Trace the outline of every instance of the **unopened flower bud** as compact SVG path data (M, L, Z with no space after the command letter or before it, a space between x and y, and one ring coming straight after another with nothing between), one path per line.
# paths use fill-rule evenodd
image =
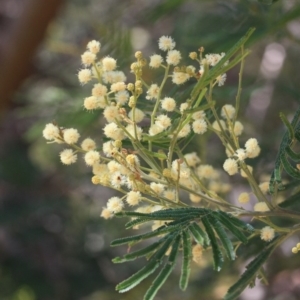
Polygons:
M163 171L163 176L167 178L172 178L172 171L170 169L166 169L166 167Z
M139 96L140 95L143 93L143 89L141 88L136 88L136 92Z
M136 100L134 96L131 96L129 99L129 103L128 104L130 108L131 106L131 108L135 106L136 102Z
M143 67L147 65L147 60L144 58L143 57L140 61L140 65Z
M138 63L135 62L131 64L130 68L133 72L134 71L138 68Z
M135 87L137 88L141 88L142 86L142 84L141 80L137 80L135 83Z
M114 143L115 147L117 148L121 148L122 146L122 141L120 140L116 140Z
M101 182L99 177L97 176L93 176L91 179L92 183L96 185L96 184L100 184L100 182Z
M134 84L132 83L128 83L127 85L127 89L130 91L134 91Z
M138 59L142 59L143 56L141 51L136 51L135 54L135 58Z
M193 60L197 59L197 53L195 52L191 52L189 55L189 57Z

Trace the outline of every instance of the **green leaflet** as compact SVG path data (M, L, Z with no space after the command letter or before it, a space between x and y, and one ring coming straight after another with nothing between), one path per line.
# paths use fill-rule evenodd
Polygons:
M114 258L112 261L115 263L121 263L134 260L140 257L145 256L151 253L159 247L160 247L163 242L165 242L165 240L169 238L168 237L167 235L156 242L144 248L127 254L122 257L124 258L118 257Z
M217 101L213 101L210 103L208 103L204 105L197 107L193 107L195 108L185 110L184 112L189 114L192 113L196 113L194 112L205 110L215 106L216 102Z
M161 230L160 229L165 231L166 230L165 227L170 227L172 231L173 230L174 227L176 231L177 229L177 225L181 225L183 229L186 225L190 224L188 223L194 219L193 216L186 216L184 217L171 222L166 223L158 228L157 230ZM135 225L143 223L148 221L150 220L139 219L141 220L134 220L126 224L126 225L128 224L131 226L126 226L126 229L130 228Z
M125 228L128 229L136 225L155 220L161 220L155 217L152 216L148 218L146 217L144 218L140 218L130 221L129 222L125 224ZM199 214L187 214L182 217L179 217L175 219L173 217L174 221L172 222L164 224L167 225L165 226L180 224L178 223L183 223L186 221L192 220L199 216L197 215ZM162 220L168 221L171 219L172 220L171 218L164 217Z
M298 179L300 179L300 171L297 169L293 167L292 166L288 160L285 154L284 153L281 157L281 161L286 172L292 177Z
M190 235L184 231L182 233L182 252L183 250L182 259L182 263L181 274L179 283L180 289L184 291L187 288L191 269L190 270L190 265L192 253L192 249L191 244Z
M151 221L153 221L153 219L152 218L148 218L144 217L146 218L138 218L128 222L125 224L125 228L128 229L129 229L137 225Z
M170 275L175 266L177 255L180 245L183 253L182 258L182 264L179 285L182 290L186 289L189 280L192 245L191 238L204 247L211 245L214 262L214 269L218 271L222 268L223 261L223 257L221 249L224 249L229 259L234 260L235 256L234 250L231 242L227 236L224 227L225 227L242 242L246 242L247 238L240 230L251 232L253 227L222 211L214 211L209 209L188 207L184 208L169 209L158 211L148 214L133 212L126 212L118 213L118 216L123 216L134 217L138 219L130 221L126 224L127 228L146 222L157 220L169 222L153 231L133 236L117 239L110 244L113 246L128 244L133 245L143 240L163 235L159 240L141 249L114 259L113 262L118 263L129 261L145 256L150 259L142 269L130 277L119 284L116 289L121 292L125 292L133 288L150 275L161 265L164 260L164 255L172 245L172 250L167 262L165 264L147 292L144 299L149 300L153 299L159 289ZM201 228L197 222L203 222L204 229ZM216 234L221 242L217 240Z
M159 266L162 262L162 260L165 254L172 243L173 243L175 235L174 234L170 234L164 243L158 251L151 258L147 264L147 265L130 277L117 285L116 288L120 293L125 292L131 289L137 285L143 280L153 273Z
M290 146L287 146L286 149L286 153L293 161L297 163L300 162L300 153L297 153L292 150Z
M227 236L221 224L218 219L214 218L213 215L206 216L211 224L218 235L223 245L226 252L228 258L232 260L235 260L235 254L233 246L230 240Z
M224 226L240 241L245 244L249 241L248 240L246 236L245 236L241 230L243 228L237 228L231 221L228 217L224 217L223 215L219 214L220 215L216 215L216 217L223 225Z
M210 240L206 232L202 230L202 228L196 223L194 222L190 224L188 228L192 234L194 238L197 243L206 247L210 245Z
M212 252L213 250L214 266L214 270L220 271L222 267L224 259L221 251L219 247L213 230L209 221L207 217L203 217L202 220L202 222L205 228L209 238L211 242Z
M285 115L284 115L281 111L279 115L282 121L285 125L287 128L289 135L289 139L292 140L294 139L295 135L294 130L291 124L287 119Z
M114 214L118 217L128 216L131 217L144 217L145 219L152 220L174 220L183 217L188 216L192 216L199 217L202 215L210 213L211 211L207 209L201 208L195 208L191 207L187 208L169 209L162 210L147 214L143 213L126 211Z
M249 52L245 50L244 55L240 54L235 58L226 66L223 65L235 54L239 51L241 47L245 44L254 31L255 30L254 28L250 28L246 33L225 55L219 62L216 66L214 66L211 70L205 69L203 74L191 93L191 97L192 99L196 97L199 93L201 89L205 88L213 79L222 74L240 62L243 58L249 54Z
M182 228L182 224L180 223L176 225L162 226L155 230L154 231L143 234L133 236L117 239L113 241L112 240L111 246L116 246L124 244L134 244L146 239L147 239L160 235L168 233L172 231L176 231L178 228L178 230Z
M173 242L172 247L172 249L169 258L167 262L164 266L161 271L155 279L148 290L147 291L144 297L144 300L152 300L155 296L160 288L165 282L173 270L176 264L176 261L181 237L180 235L175 238L174 244Z
M208 76L207 81L210 81L217 76L224 73L229 69L230 69L235 65L240 62L241 58L242 60L241 54L237 57L231 62L226 66L223 65L239 50L246 42L253 33L255 30L255 28L250 28L247 32L230 50L226 52L225 56L221 59L217 65L210 70Z
M287 129L284 135L283 135L279 150L275 162L275 166L270 179L269 188L270 193L273 194L275 191L275 187L277 183L277 189L280 190L284 189L281 178L282 166L290 176L299 180L300 178L300 172L296 169L292 167L286 156L287 154L291 159L295 158L296 162L298 159L298 155L292 151L291 146L295 138L298 140L299 138L299 130L300 126L299 122L300 112L300 106L296 112L290 124L285 117L281 112L280 116L285 125L286 125Z
M232 286L229 289L227 293L224 298L224 300L235 300L254 278L261 267L271 254L274 249L275 249L276 243L274 243L267 248L266 248L252 261L247 265L246 270L242 275L240 279Z
M224 222L227 220L233 224L235 226L249 232L253 232L254 230L254 228L249 224L244 222L233 216L232 215L225 212L219 210L213 215L216 216L226 227L225 223L227 222ZM232 232L233 234L235 233L233 232ZM228 229L231 231L229 228Z

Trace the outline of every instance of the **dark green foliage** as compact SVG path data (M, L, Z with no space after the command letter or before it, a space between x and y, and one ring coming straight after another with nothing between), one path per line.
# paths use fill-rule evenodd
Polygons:
M260 269L276 247L276 239L274 239L272 244L270 245L266 248L253 260L246 266L246 270L242 275L240 279L230 288L224 298L224 300L233 300L237 298L246 287L254 281L257 274Z
M187 288L189 279L190 271L190 265L192 253L192 247L190 237L190 235L184 231L182 233L182 264L181 275L179 285L181 290L185 290Z
M146 266L133 275L116 286L116 289L120 292L125 292L131 289L137 285L151 274L159 267L163 260L163 258L174 240L175 236L175 234L169 234L168 238L166 240L157 252L151 258Z
M214 270L220 271L222 267L223 263L223 256L219 246L212 227L207 218L208 217L203 217L202 221L206 231L210 240L213 253L214 266Z
M290 124L286 118L281 112L280 116L285 125L286 125L287 129L281 141L279 151L276 158L275 163L275 167L272 173L269 185L269 190L272 195L275 191L277 187L278 190L282 190L285 188L282 184L282 179L281 174L283 168L287 174L295 179L300 180L300 171L291 165L289 158L295 162L299 162L299 154L295 153L291 148L295 141L299 141L300 140L298 136L300 127L299 121L300 113L300 106L294 116Z
M198 244L205 246L203 247L208 247L210 243L209 237L208 236L206 232L202 230L202 228L196 223L194 222L190 224L188 228L193 236L195 240Z
M189 208L167 209L147 214L132 212L126 212L118 213L117 216L125 216L136 217L138 218L127 223L125 227L130 228L135 225L153 221L166 221L165 225L161 226L156 230L133 236L117 239L111 243L112 247L124 244L132 245L140 242L146 239L157 237L158 240L147 246L139 250L126 254L123 258L117 257L112 261L116 263L120 263L133 260L143 256L149 259L147 263L143 268L133 275L119 284L116 289L121 292L125 292L133 288L149 276L160 266L164 263L166 254L170 247L172 247L171 253L158 275L154 280L147 292L144 299L150 300L154 297L159 289L167 279L175 266L178 250L182 250L182 262L181 275L179 285L182 290L187 288L190 271L191 251L193 241L202 245L206 248L210 246L212 250L215 270L220 271L224 260L222 251L224 251L230 260L235 260L235 254L234 249L230 239L227 235L224 228L227 229L242 242L247 242L247 238L241 231L251 231L252 227L227 213L203 208L193 208ZM199 224L202 223L203 229ZM240 234L236 233L240 230Z
M153 282L149 289L147 291L144 297L145 300L151 300L153 299L160 288L165 282L171 273L174 268L176 264L176 260L180 243L181 236L177 236L173 244L172 245L172 249L168 260L164 266L159 274Z
M213 216L208 216L207 218L208 220L213 226L226 252L227 256L230 260L235 260L235 255L233 246L230 240L227 236L221 224L217 219L212 217Z

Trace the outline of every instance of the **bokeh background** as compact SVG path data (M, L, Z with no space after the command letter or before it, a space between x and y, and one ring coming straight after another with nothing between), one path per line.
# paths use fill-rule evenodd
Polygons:
M103 46L102 54L117 57L119 67L127 72L134 52L141 49L146 56L157 52L157 40L162 35L171 35L184 55L204 45L206 52L226 52L251 26L257 29L247 45L253 51L246 61L241 108L246 137L254 136L259 139L262 149L262 156L255 161L257 178L271 171L280 139L284 129L278 116L280 110L290 117L300 104L300 0L264 0L260 2L255 0L164 0L53 0L49 1L31 0L0 0L0 252L0 300L139 300L150 283L149 279L128 294L119 294L114 291L114 286L141 266L144 261L119 265L113 265L110 259L125 252L126 248L109 248L110 241L124 234L124 220L114 220L105 221L98 216L112 191L90 184L91 173L82 162L66 167L61 165L58 156L60 145L48 145L41 134L45 124L54 120L62 126L78 128L83 136L91 136L101 145L103 121L100 113L86 113L82 109L83 98L89 94L89 89L78 84L76 74L80 67L80 55L85 49L87 42L93 39L99 40ZM178 287L178 277L180 269L174 273L160 292L156 299L188 299L215 300L220 299L230 285L237 279L245 264L258 248L254 244L245 256L241 251L240 257L234 265L226 265L223 271L219 273L212 271L210 259L205 257L202 266L194 265L190 285L186 292L181 292ZM291 254L290 248L299 240L295 236L274 253L266 271L270 281L267 287L259 283L252 289L248 289L241 295L240 300L293 300L300 299L300 263L299 256ZM224 161L224 151L218 142L212 138L209 149L201 149L199 141L194 141L191 149L198 151L208 162L218 166ZM234 103L238 74L237 68L229 72L225 86L220 88L216 96L220 104ZM234 183L237 190L246 188L243 181ZM155 80L154 75L145 73L150 82Z

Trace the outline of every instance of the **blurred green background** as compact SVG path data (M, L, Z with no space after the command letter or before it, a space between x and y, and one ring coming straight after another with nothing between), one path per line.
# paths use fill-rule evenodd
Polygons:
M78 128L82 136L94 138L101 145L103 120L100 112L90 113L82 111L83 98L89 95L89 88L79 86L76 75L80 67L80 55L85 49L87 42L93 39L99 40L103 46L101 55L109 55L117 59L119 68L127 72L135 50L142 50L146 57L157 52L157 40L162 35L171 35L184 55L203 46L206 52L225 52L251 27L257 28L248 45L252 52L246 61L242 96L241 119L245 125L245 137L254 136L259 140L262 147L262 156L256 160L256 174L258 178L266 172L271 172L283 127L278 116L280 110L291 116L300 103L300 0L294 0L235 0L221 1L201 0L197 1L179 0L154 1L90 0L43 1L35 0L2 0L0 4L0 95L1 99L0 148L0 299L7 300L140 300L150 282L146 281L129 293L117 294L114 290L115 285L138 269L144 262L113 266L111 259L125 252L126 247L110 248L109 244L112 240L125 234L123 227L125 220L104 220L98 217L112 191L90 184L91 174L82 161L77 164L66 167L59 162L60 145L48 145L41 134L45 124L55 120L62 126ZM173 274L159 293L157 299L187 299L216 300L221 298L243 269L245 263L242 258L219 273L212 271L211 262L206 256L201 267L194 264L190 286L185 293L178 289L178 272ZM246 290L241 296L242 300L253 299L300 300L300 284L299 257L291 254L290 248L298 241L296 236L275 252L267 268L270 283L267 287L257 283L256 288ZM219 89L215 96L221 104L231 103L235 100L238 72L238 68L229 72L225 86ZM194 141L193 149L202 153L210 163L220 167L224 159L223 148L213 139L210 143L211 150L199 149L199 143ZM247 253L248 259L258 249L253 245ZM237 190L245 188L243 181L234 183ZM149 82L155 81L155 75L146 73Z

